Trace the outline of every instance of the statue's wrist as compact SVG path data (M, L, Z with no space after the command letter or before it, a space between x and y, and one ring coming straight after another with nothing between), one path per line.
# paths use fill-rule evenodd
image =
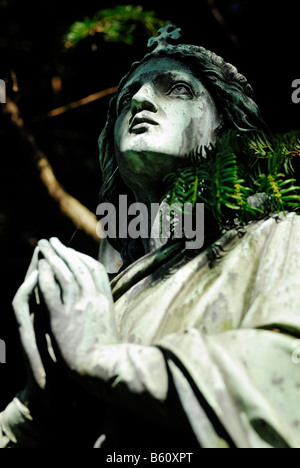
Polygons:
M16 398L19 402L21 406L19 407L23 408L23 410L24 416L29 415L30 415L29 419L36 419L36 416L40 414L42 406L43 407L44 406L42 400L41 396L37 392L33 391L27 387L25 389L16 395Z
M27 388L25 388L25 389L17 394L16 397L21 403L23 405L27 408L29 409L31 405L30 396L30 395Z

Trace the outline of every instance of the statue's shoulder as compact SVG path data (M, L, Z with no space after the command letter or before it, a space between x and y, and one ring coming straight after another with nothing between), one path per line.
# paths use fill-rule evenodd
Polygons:
M286 213L282 213L276 214L270 218L270 219L274 225L280 227L281 225L286 227L293 228L296 230L300 230L300 215L294 212Z
M300 215L294 212L286 213L281 212L279 213L275 213L267 218L259 221L253 222L247 227L246 231L250 233L256 231L265 231L270 229L273 231L280 229L286 228L298 230L300 229Z
M257 249L265 259L276 258L276 259L281 258L283 262L288 261L286 257L295 258L300 258L300 215L294 212L289 213L280 213L272 216L267 219L254 223L247 228L247 234L245 237L245 243L251 245L251 249Z

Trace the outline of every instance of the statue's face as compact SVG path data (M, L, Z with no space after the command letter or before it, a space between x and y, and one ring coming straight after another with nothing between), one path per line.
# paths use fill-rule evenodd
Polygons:
M178 158L184 158L199 145L208 146L215 141L215 132L220 124L220 118L212 98L199 79L194 76L190 68L177 59L167 58L152 58L137 68L121 91L117 103L118 116L115 126L115 149L117 161L122 176L129 186L132 179L138 175L140 184L150 181L161 181L163 177L175 168L179 162Z

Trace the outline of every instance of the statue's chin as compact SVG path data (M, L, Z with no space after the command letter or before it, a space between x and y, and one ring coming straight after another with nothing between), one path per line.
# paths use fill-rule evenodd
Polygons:
M135 184L149 186L149 184L160 183L169 174L180 167L184 166L185 159L182 157L157 152L149 151L138 152L134 151L129 151L117 158L120 174L125 182L129 185Z

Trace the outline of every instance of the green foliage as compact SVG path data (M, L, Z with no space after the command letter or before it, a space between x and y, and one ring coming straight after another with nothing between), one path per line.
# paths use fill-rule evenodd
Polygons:
M110 9L101 10L92 18L86 18L81 22L78 21L71 25L64 38L64 44L67 49L75 46L86 37L95 35L96 33L103 34L105 41L122 42L131 45L136 41L138 32L142 32L144 36L149 37L153 36L159 29L168 23L157 18L154 11L144 11L141 6L125 5L127 6L120 6Z
M206 208L210 210L220 226L224 228L232 227L237 221L243 225L252 220L259 219L268 215L272 212L300 211L300 181L299 173L300 165L300 135L296 133L284 135L272 135L268 136L262 133L253 133L241 136L238 132L230 131L223 134L213 147L205 149L205 154L201 151L196 151L190 158L197 161L193 166L179 169L176 173L169 174L165 179L168 189L166 197L169 204L177 203L183 208L184 203L204 203Z

